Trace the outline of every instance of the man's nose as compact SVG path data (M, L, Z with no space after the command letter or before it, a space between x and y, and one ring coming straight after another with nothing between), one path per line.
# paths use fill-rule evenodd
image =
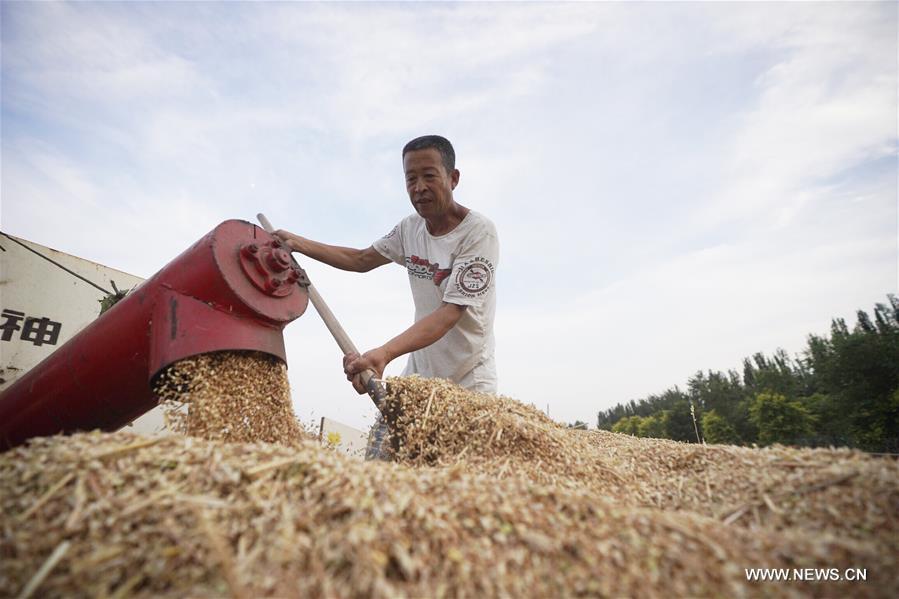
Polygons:
M426 186L424 180L421 178L416 178L413 185L413 190L417 192L420 191L424 191L426 190Z

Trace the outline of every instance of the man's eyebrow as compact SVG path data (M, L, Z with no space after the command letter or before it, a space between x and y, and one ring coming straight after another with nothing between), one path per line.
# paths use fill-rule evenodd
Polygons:
M420 169L411 168L411 169L405 171L406 176L410 175L409 174L418 172L419 169L423 172L439 172L439 168L432 166L427 166Z

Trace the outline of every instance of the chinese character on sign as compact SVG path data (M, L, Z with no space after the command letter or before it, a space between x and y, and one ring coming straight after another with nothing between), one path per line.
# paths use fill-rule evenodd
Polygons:
M25 315L24 313L8 309L4 309L2 313L3 322L0 325L0 330L2 330L2 341L11 341L14 332L21 329L20 323L24 320Z
M25 321L20 338L25 341L32 341L37 347L46 343L52 345L57 343L61 327L61 323L53 321L46 317L38 318L28 317Z
M46 344L53 345L57 344L62 324L45 317L26 317L24 312L8 309L4 309L0 315L2 319L0 327L2 341L11 341L14 333L21 330L20 339L24 341L29 341L38 346Z

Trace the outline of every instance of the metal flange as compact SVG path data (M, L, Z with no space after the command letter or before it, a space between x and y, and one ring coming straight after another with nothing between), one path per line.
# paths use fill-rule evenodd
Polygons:
M289 295L293 292L295 283L305 287L309 286L309 280L304 270L292 261L290 254L284 247L280 240L276 239L264 244L248 243L241 246L239 253L241 266L245 274L258 289L269 295L277 297L284 297Z

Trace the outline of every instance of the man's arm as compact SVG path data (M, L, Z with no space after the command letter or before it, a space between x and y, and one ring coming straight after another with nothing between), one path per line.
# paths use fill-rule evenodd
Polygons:
M339 269L356 272L367 272L391 261L372 247L364 249L356 249L330 245L314 241L294 234L284 230L278 230L273 234L289 246L291 250L299 252L309 257Z
M353 381L357 391L364 393L353 379L366 369L372 369L380 379L383 375L383 371L388 363L400 356L428 346L440 339L455 326L466 310L466 306L443 302L435 311L418 321L406 330L383 345L371 350L360 356L356 354L349 354L344 357L344 368L348 380Z

